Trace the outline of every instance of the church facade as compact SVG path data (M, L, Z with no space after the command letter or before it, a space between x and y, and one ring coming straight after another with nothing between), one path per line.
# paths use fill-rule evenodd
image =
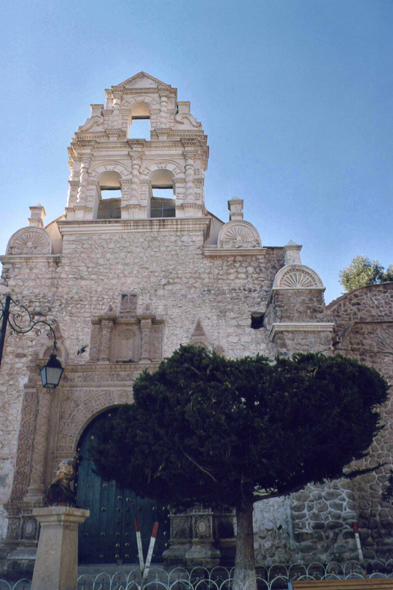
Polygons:
M271 357L309 351L350 356L378 369L392 383L393 377L393 282L357 290L325 306L323 282L317 273L301 263L301 247L293 242L275 247L263 245L258 230L244 218L242 198L228 200L229 219L223 223L205 208L204 180L210 153L201 123L191 114L189 102L177 100L177 90L143 72L106 91L106 104L91 105L91 115L75 134L69 149L70 181L65 214L44 227L44 206L32 205L29 225L11 236L4 256L1 282L32 312L34 319L54 319L59 357L65 369L61 384L52 394L42 388L38 369L52 350L46 334L7 335L0 375L0 394L2 398L0 500L1 561L3 568L26 567L33 563L39 531L31 508L43 505L43 497L61 460L76 460L93 426L122 404L132 403L132 383L144 368L153 370L181 344L199 344L231 358L260 353ZM384 411L386 426L372 447L367 463L382 462L385 466L354 481L334 482L325 486L312 486L287 498L258 503L255 508L255 544L257 559L260 564L358 559L352 524L358 522L365 558L393 559L393 508L380 498L392 464L393 436L392 408L389 402ZM167 536L161 547L166 563L230 563L235 541L233 517L197 507L185 515L166 515ZM84 501L99 508L83 535L96 552L88 558L95 562L135 562L127 533L128 503L138 506L137 500L113 490L114 506L102 490L103 482L89 483L87 472L77 480L79 488L85 486ZM150 121L150 140L129 137L142 119ZM87 493L98 489L95 499Z

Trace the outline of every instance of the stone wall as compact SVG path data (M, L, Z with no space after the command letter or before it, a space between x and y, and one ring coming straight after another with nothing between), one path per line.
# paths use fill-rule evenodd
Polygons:
M310 486L292 496L290 510L293 529L294 549L293 559L310 563L317 560L330 560L344 561L358 558L352 523L357 521L365 559L389 559L393 557L393 507L382 500L381 496L392 465L393 435L392 403L391 398L384 407L383 416L386 426L372 445L369 457L362 462L365 467L382 462L385 466L372 473L359 477L355 481L340 480L325 486ZM393 283L366 287L344 295L326 307L325 321L334 322L333 348L335 353L354 358L380 371L389 382L393 382Z
M102 315L110 305L118 313L122 294L131 293L137 296L137 313L141 314L147 305L157 318L164 320L162 356L168 356L181 344L189 344L198 321L202 328L207 345L230 357L240 357L248 354L267 353L268 334L266 328L251 330L251 312L265 310L275 274L284 263L283 248L258 249L258 255L204 256L205 226L197 222L190 225L186 220L160 220L160 230L130 231L119 220L116 231L82 233L77 231L64 233L62 256L7 256L3 258L3 280L35 315L35 319L52 317L57 319L56 334L67 358L66 369L57 397L67 399L67 383L72 382L79 366L85 366L90 352L77 356L80 346L91 343L92 318ZM6 503L10 496L16 459L24 387L30 371L35 374L34 364L49 342L44 332L40 335L31 332L25 336L8 335L0 380L4 426L2 445L3 476L0 482L1 502ZM84 386L96 387L98 374L89 376ZM65 412L65 400L59 411L58 402L53 402L51 412ZM108 378L117 379L118 364L112 373L108 370ZM51 480L52 459L45 478ZM1 527L4 534L7 523L3 518ZM56 431L56 422L51 429Z
M389 382L393 384L393 282L358 289L341 297L327 306L327 313L335 322L336 352L356 359L378 370ZM393 403L391 395L389 400L384 406L383 417L386 426L373 443L369 457L364 462L366 466L384 462L383 467L354 481L352 489L356 497L359 530L365 557L371 559L375 557L386 559L393 557L393 506L381 500L381 495L392 467L393 435Z
M272 313L271 322L314 322L323 321L325 317L325 305L324 301L323 290L319 289L281 289L272 291L271 305Z

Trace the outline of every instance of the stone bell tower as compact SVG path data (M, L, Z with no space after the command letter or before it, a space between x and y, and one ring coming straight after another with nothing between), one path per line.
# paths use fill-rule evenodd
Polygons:
M173 210L168 216L177 217L204 217L204 175L208 162L207 138L200 124L190 112L190 102L177 100L177 90L144 72L140 73L106 91L106 107L101 104L91 105L91 116L75 135L69 148L70 168L69 193L66 211L66 220L92 220L108 216L99 215L103 189L121 190L120 204L113 216L121 219L152 218L152 188L173 188L174 201ZM143 118L151 120L150 140L129 138L129 130L136 121Z

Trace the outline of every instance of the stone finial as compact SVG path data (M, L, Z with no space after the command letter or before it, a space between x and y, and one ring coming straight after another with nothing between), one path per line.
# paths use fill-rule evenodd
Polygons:
M294 241L290 240L286 246L284 246L285 254L285 265L301 264L301 257L300 253L302 246L295 243Z
M40 204L28 207L30 208L31 216L28 220L30 226L38 227L39 228L43 228L44 226L43 218L47 215L46 214L44 207Z
M244 220L243 219L243 205L244 201L243 200L236 197L233 197L232 199L228 201L228 208L230 212L229 217L230 221Z
M191 337L192 339L199 338L206 338L206 335L201 323L200 319L198 319L195 326L193 333Z

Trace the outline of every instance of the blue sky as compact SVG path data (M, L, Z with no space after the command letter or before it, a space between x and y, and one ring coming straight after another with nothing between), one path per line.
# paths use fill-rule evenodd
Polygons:
M227 201L235 195L245 200L245 218L256 225L265 246L282 246L291 239L303 245L302 260L320 274L326 286L326 302L338 297L342 291L337 275L356 255L364 254L386 266L393 262L392 214L393 210L393 0L148 0L75 1L14 0L4 6L0 26L3 56L1 66L1 169L0 252L4 254L7 241L13 232L27 224L30 205L40 202L46 207L47 223L64 212L68 187L67 148L73 134L89 115L89 104L105 102L104 90L143 70L178 89L178 99L191 101L191 112L202 122L210 148L209 168L206 174L206 205L223 220L228 220Z

